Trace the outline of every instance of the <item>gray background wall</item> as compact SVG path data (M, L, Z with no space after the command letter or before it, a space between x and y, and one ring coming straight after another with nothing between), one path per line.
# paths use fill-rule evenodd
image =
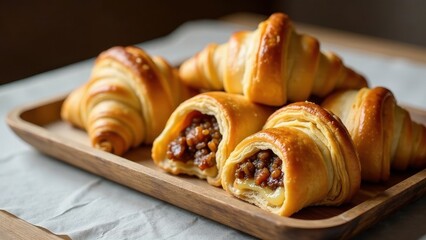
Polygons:
M210 0L200 1L194 0L172 1L104 1L100 0L84 1L57 1L53 0L27 1L0 0L0 84L18 80L29 76L93 57L102 51L114 45L128 45L138 43L166 35L185 21L203 18L217 18L236 12L250 12L267 15L277 11L284 11L295 21L306 23L383 38L426 47L426 1L416 0L401 1L391 0L379 0L375 1L359 0L340 1L336 0L233 0Z

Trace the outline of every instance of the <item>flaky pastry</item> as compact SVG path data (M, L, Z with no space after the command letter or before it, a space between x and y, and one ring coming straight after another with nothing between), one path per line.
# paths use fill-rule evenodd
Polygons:
M177 69L173 68L161 57L151 57L140 48L130 46L128 47L114 47L100 54L96 60L89 81L71 93L66 99L61 110L61 118L76 126L87 130L91 142L94 147L116 154L121 155L131 147L135 147L143 143L151 143L163 128L169 116L179 103L195 94L195 92L182 84L178 77Z
M275 13L259 24L257 29L253 31L241 31L232 35L229 41L220 45L212 43L200 52L183 63L179 69L179 73L183 81L188 85L195 88L209 90L224 90L228 92L242 94L252 101L273 106L281 106L288 102L303 101L312 95L323 97L336 89L357 89L367 86L365 78L344 65L340 57L331 52L321 52L319 42L313 37L303 34L298 34L295 30L292 23L287 15L280 13Z

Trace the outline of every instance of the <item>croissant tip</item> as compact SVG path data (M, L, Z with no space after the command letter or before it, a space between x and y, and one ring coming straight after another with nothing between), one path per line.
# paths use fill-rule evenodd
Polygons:
M113 153L114 151L114 149L111 143L112 142L103 141L102 142L96 143L94 147L103 151Z

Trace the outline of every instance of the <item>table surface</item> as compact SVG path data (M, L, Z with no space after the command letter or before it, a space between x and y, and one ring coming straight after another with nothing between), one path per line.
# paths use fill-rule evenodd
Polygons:
M29 238L46 239L116 239L144 237L146 239L179 239L183 238L212 239L248 239L252 237L233 229L189 212L68 165L41 154L13 134L3 120L0 125L0 233L0 239L25 239ZM300 24L295 24L298 32L308 33L320 40L322 49L335 51L343 58L345 63L365 75L369 80L371 86L385 86L393 91L399 103L426 110L426 50L418 47ZM200 50L209 42L225 42L233 32L243 29L253 29L264 16L237 14L226 17L223 21L203 20L186 23L166 37L143 43L139 45L153 55L161 55L172 63L177 64ZM2 119L14 108L67 93L87 81L94 59L85 61L41 74L12 83L0 86L0 112ZM404 207L356 237L362 239L394 238L415 239L426 237L426 229L423 224L426 220L426 195Z

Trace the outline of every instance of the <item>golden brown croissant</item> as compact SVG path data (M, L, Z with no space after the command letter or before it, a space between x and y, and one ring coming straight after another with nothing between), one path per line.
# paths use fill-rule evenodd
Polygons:
M343 65L342 60L332 52L320 52L319 42L313 37L296 32L291 21L284 13L274 13L267 20L261 23L255 31L244 31L233 34L228 42L221 45L213 44L208 45L205 49L183 63L179 69L179 73L183 81L189 86L200 89L213 90L224 90L228 92L243 94L255 102L273 106L281 106L288 101L304 101L311 95L322 97L337 89L356 89L367 86L366 80L360 75Z
M362 179L375 182L381 181L385 181L389 178L391 166L395 169L402 170L409 168L422 168L426 166L426 128L422 125L416 123L412 121L408 112L404 109L397 105L396 101L391 91L382 87L377 87L372 89L366 88L359 90L349 90L336 93L326 98L322 105L340 117L346 126L351 135L360 157L362 169Z
M263 105L253 103L249 101L244 97L240 95L223 92L206 92L193 97L180 104L170 117L162 133L155 139L152 149L152 157L155 163L162 168L167 171L174 174L182 174L193 175L203 179L207 179L208 183L215 186L221 186L221 176L222 168L227 158L234 148L242 139L255 132L260 130L268 117L272 113L274 109Z
M339 205L350 200L359 189L361 180L360 165L356 151L349 134L343 124L329 112L314 103L306 102L298 102L286 106L278 110L270 116L265 125L263 130L248 137L239 143L226 162L222 177L222 184L224 189L235 196L276 214L284 216L289 216L307 206L316 205Z
M142 143L151 143L161 131L170 115L180 102L194 95L193 91L181 83L178 77L177 69L172 68L165 60L159 57L151 57L140 48L131 46L127 47L114 47L100 54L96 60L90 79L87 83L72 92L66 99L61 110L61 115L63 119L79 127L86 129L93 146L100 149L116 154L121 155L131 147L135 147Z

